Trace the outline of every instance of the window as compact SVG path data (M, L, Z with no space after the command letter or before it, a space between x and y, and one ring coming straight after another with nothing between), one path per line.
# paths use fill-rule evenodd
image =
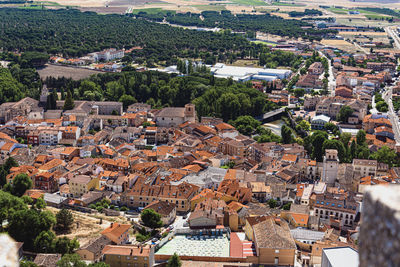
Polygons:
M130 257L128 256L125 257L127 258L125 259L130 260Z
M275 250L275 253L278 254L279 252L279 250Z

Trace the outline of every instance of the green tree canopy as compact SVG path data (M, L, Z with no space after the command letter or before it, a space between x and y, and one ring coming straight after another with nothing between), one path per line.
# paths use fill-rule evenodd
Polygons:
M70 90L68 90L67 95L65 99L64 105L63 109L66 110L72 110L74 107L75 106L74 101L72 94Z
M158 228L162 226L161 215L156 212L152 209L146 209L141 212L141 219L144 225L153 229L154 229Z
M67 209L61 209L56 215L56 228L61 230L62 231L69 231L74 221L73 215L71 211Z
M339 122L346 123L348 122L348 118L354 113L354 111L351 107L344 105L340 110L338 116L337 114L337 119Z
M398 165L399 161L399 158L395 151L386 146L381 147L379 150L371 155L371 158L377 160L378 162L385 163L389 165L389 167L393 167L394 165Z
M282 141L284 144L291 144L293 141L292 131L288 126L284 125L283 125L281 129L281 133Z
M32 188L32 181L28 176L27 174L23 173L17 175L16 176L13 180L12 187L12 194L17 195L15 196L21 197L25 192L27 190Z
M180 267L182 265L181 261L179 257L175 252L168 260L167 265L167 267Z

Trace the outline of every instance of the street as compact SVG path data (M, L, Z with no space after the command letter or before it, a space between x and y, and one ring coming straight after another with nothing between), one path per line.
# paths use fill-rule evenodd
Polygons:
M394 109L392 101L392 90L393 86L391 86L386 88L386 90L382 95L389 108L388 113L389 118L392 124L392 128L394 132L396 143L396 145L400 145L400 130L399 119Z
M330 59L326 57L323 53L319 51L319 55L327 59L329 64L329 69L328 86L328 91L331 92L327 95L333 96L335 95L336 81L335 77L333 73L333 67L331 63L332 63Z
M398 35L398 31L395 29L390 28L392 27L386 27L385 30L388 34L389 35L391 36L394 41L395 46L399 49L400 49L400 39Z

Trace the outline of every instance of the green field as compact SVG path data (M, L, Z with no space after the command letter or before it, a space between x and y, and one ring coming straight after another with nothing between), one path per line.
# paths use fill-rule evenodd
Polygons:
M348 14L349 10L348 9L344 9L331 7L328 9L326 9L336 14Z
M225 6L223 5L192 5L192 7L194 7L200 10L201 11L219 11L226 10Z
M245 5L250 6L265 6L268 4L265 1L261 0L231 0L229 1L235 4Z
M297 4L293 2L289 2L289 1L287 2L274 2L270 5L277 6L290 6L297 7L306 6L303 4Z
M145 8L143 9L134 9L132 10L132 14L138 14L140 12L146 12L147 14L151 14L166 13L170 12L171 13L176 13L176 11L171 10L167 10L160 8Z

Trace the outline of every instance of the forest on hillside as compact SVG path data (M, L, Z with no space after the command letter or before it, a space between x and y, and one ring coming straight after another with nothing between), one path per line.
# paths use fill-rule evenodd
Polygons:
M20 52L31 51L43 52L49 54L59 54L71 57L83 56L88 53L112 47L119 48L128 48L139 46L143 48L134 54L137 58L147 62L155 62L166 61L173 64L177 58L200 58L212 64L218 59L241 56L243 52L262 49L261 45L252 44L242 36L228 33L216 33L183 29L160 24L141 19L134 19L130 17L119 15L99 15L93 12L81 12L77 10L62 9L58 10L31 10L4 8L0 10L0 46L6 51L16 51Z

